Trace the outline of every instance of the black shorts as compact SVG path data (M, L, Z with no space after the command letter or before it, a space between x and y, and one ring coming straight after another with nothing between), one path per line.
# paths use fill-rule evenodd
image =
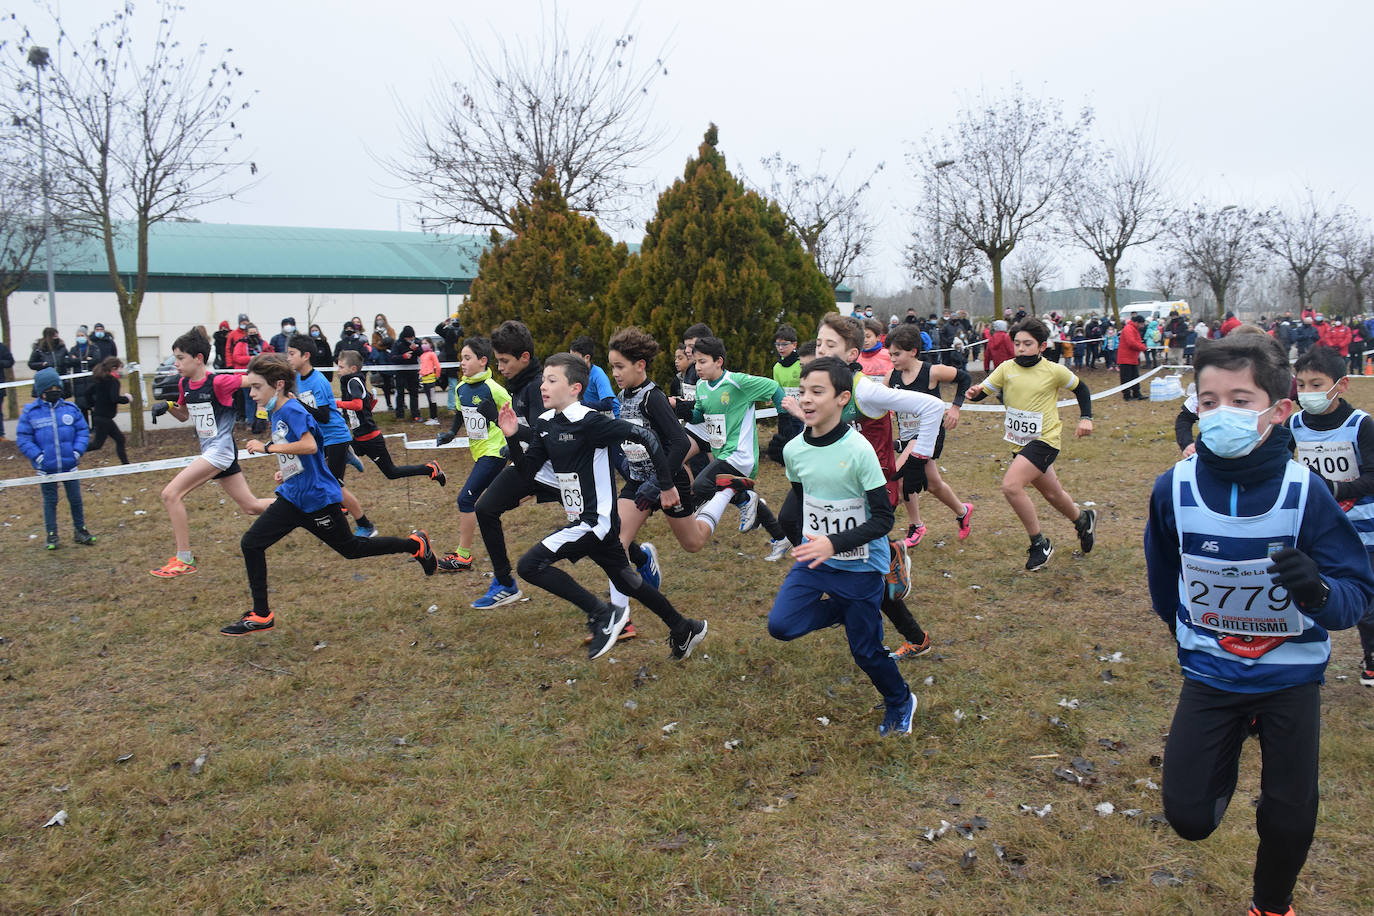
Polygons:
M674 474L673 482L678 491L680 503L671 509L663 509L657 501L650 507L650 514L661 509L667 517L682 518L693 515L697 508L695 496L692 489L692 480L680 466ZM641 482L629 478L618 494L618 498L635 501Z
M1024 457L1043 473L1049 470L1059 453L1059 449L1051 447L1042 440L1036 439L1022 448L1015 456Z
M211 480L221 480L242 472L241 467L236 457L232 463L225 469L212 476Z
M606 572L630 566L624 545L620 543L618 527L613 526L604 537L598 537L585 522L577 521L563 526L539 541L532 550L543 548L556 560L567 560L573 563L588 557Z

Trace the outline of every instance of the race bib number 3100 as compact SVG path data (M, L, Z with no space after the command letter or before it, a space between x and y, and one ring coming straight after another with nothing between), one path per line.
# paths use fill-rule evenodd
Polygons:
M1336 482L1343 482L1357 479L1360 475L1353 442L1298 442L1295 449L1297 460L1326 480Z
M865 498L825 500L806 495L803 501L804 518L803 522L804 534L808 540L822 537L830 537L858 527L867 519ZM841 560L866 560L868 556L868 544L863 544L844 552L835 554L833 558Z
M1295 636L1303 631L1302 615L1284 587L1276 582L1267 570L1273 564L1269 558L1244 561L1225 561L1185 554L1181 558L1189 615L1192 624L1220 633L1245 636Z

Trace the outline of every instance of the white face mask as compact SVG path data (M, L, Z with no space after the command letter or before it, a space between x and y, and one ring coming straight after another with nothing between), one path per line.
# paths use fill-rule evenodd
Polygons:
M1299 404L1303 410L1315 414L1321 414L1327 411L1338 396L1333 394L1337 385L1333 386L1325 392L1301 392L1298 396Z

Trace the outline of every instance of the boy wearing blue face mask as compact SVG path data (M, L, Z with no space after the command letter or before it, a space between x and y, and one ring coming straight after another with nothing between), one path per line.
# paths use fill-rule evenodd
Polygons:
M1199 346L1195 363L1200 434L1195 453L1158 478L1152 494L1144 544L1152 606L1174 633L1184 680L1165 749L1162 790L1165 815L1180 837L1199 841L1215 831L1236 787L1239 756L1247 733L1259 736L1262 760L1261 792L1256 817L1258 844L1250 914L1291 914L1292 892L1314 834L1317 812L1321 685L1330 650L1329 630L1354 626L1374 596L1374 578L1358 535L1321 479L1289 457L1293 437L1284 425L1293 411L1288 363L1278 343L1266 336L1244 333Z
M1345 375L1346 362L1335 349L1317 345L1300 357L1294 368L1301 411L1291 416L1288 425L1295 439L1295 454L1298 460L1320 476L1327 485L1359 535L1374 566L1374 421L1366 411L1354 409L1341 396L1347 391L1349 382ZM1374 688L1374 604L1358 624L1363 658L1359 679L1362 685Z

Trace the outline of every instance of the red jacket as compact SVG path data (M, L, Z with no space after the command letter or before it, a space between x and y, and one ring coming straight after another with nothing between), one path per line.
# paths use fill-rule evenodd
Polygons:
M1134 365L1138 366L1141 354L1145 352L1146 347L1135 322L1127 321L1119 335L1117 361L1118 365Z
M1012 358L1014 354L1014 347L1010 334L1006 331L997 331L992 333L985 348L984 357L984 364L985 370L989 370L989 366L993 368L1005 361Z
M1241 321L1233 316L1225 320L1220 327L1220 332L1222 337L1226 336L1233 330L1241 325Z
M1344 357L1348 357L1350 344L1353 336L1350 327L1345 325L1338 327L1326 321L1321 327L1320 344L1336 349Z

